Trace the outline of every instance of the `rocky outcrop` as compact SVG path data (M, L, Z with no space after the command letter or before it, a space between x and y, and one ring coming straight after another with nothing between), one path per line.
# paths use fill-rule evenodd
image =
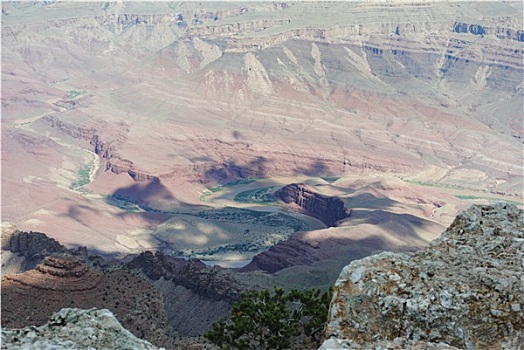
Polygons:
M2 237L2 249L12 251L10 252L17 253L32 258L42 258L48 255L58 253L64 253L68 250L56 240L40 232L30 232L14 231L13 233Z
M154 350L158 348L147 341L135 337L132 333L125 329L110 311L106 309L99 310L93 309L86 310L71 308L65 308L51 316L49 320L45 325L38 327L31 326L20 329L10 329L2 328L2 349L72 349L104 349L108 348L121 349Z
M428 247L411 258L405 254L384 253L353 262L344 268L335 286L326 334L328 340L321 349L348 348L354 349L389 348L387 343L410 349L430 348L443 343L461 349L520 349L524 344L524 284L524 211L512 205L499 203L491 206L474 205L458 216L446 231Z
M135 270L139 270L147 276L151 280L155 281L163 277L167 280L172 279L174 275L181 271L185 265L190 263L200 268L204 268L206 265L197 259L193 259L187 260L182 258L178 258L167 256L163 253L161 251L154 253L150 251L146 251L133 258L133 259L125 264L128 269Z
M8 266L12 273L22 272L27 270L34 269L37 265L43 261L44 257L52 254L65 253L69 250L55 240L47 236L43 233L37 232L25 232L14 229L9 232L2 230L2 236L1 249L15 254L17 262L15 266ZM2 265L6 264L10 265L14 263L9 261L4 261L4 256L7 258L6 254L2 254Z
M198 336L211 329L212 324L222 319L227 319L230 315L233 303L239 300L241 292L254 289L271 288L274 284L274 280L267 274L258 272L246 273L238 273L230 269L222 268L218 266L207 266L197 259L186 260L167 256L161 253L144 252L127 263L126 267L142 273L148 277L163 296L165 307L169 322L180 336Z
M220 300L236 301L240 298L240 294L247 286L238 279L232 272L217 266L203 268L192 262L184 266L179 275L175 275L174 282L183 286L202 296L219 301Z
M76 257L55 255L46 257L43 264L38 265L36 269L20 274L7 275L2 278L1 300L2 304L2 327L14 328L44 324L50 315L64 307L72 307L86 309L94 307L109 309L114 313L120 322L136 336L147 339L155 344L166 346L170 346L173 340L170 336L172 331L167 322L167 318L161 296L148 282L141 277L122 269L113 269L104 273L93 270Z
M312 244L311 244L294 236L290 239L279 243L271 247L270 249L255 256L250 263L241 269L240 271L250 271L261 270L273 273L291 266L298 265L309 265L318 260L314 253L317 248Z
M127 268L140 271L153 281L157 281L161 278L172 281L176 285L181 286L205 298L218 301L225 300L230 302L238 300L243 287L243 283L237 279L232 271L216 266L208 266L197 259L192 259L188 260L166 256L161 252L152 253L148 251L141 254L126 264Z
M188 260L167 256L161 252L146 251L140 254L125 264L126 268L144 274L162 294L169 322L180 336L192 336L201 335L210 328L213 322L227 318L230 314L232 303L238 299L238 293L232 293L231 289L235 286L240 288L238 281L217 276L220 270L224 270L224 274L231 276L232 272L222 269L209 267L197 259ZM194 317L195 313L201 317Z
M2 231L2 235L1 250L8 251L16 255L18 262L17 266L7 266L11 274L16 273L21 273L29 270L36 269L38 264L44 263L44 259L49 256L54 254L76 256L92 267L106 267L111 263L110 259L107 260L99 255L95 254L89 254L87 248L82 246L75 249L69 249L64 246L54 239L41 232L26 232L13 229L9 231ZM10 261L4 261L4 254L2 254L2 268L7 267L3 264L10 265Z
M351 213L351 209L345 207L344 203L339 197L328 197L317 193L310 187L303 184L290 184L275 192L275 197L285 203L291 208L318 219L324 223L329 227L336 226L338 221L348 217Z
M453 25L453 31L457 33L470 33L470 34L483 36L484 35L493 35L501 39L506 39L520 41L524 41L524 31L511 28L485 26L478 24L470 24L462 22L455 22Z

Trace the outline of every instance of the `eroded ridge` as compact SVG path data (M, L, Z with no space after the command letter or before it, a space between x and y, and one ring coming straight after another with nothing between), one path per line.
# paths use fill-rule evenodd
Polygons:
M77 258L70 256L50 256L45 258L44 263L37 265L36 269L25 273L5 276L5 279L15 282L21 286L43 290L62 291L85 291L92 290L101 284L101 274L91 269Z
M1 298L2 306L2 327L13 328L43 325L54 312L66 307L85 309L95 308L104 308L110 310L125 327L138 337L144 338L156 344L169 345L173 340L170 336L171 329L168 325L162 297L145 279L124 269L117 268L101 272L93 269L77 257L66 255L54 255L45 258L44 263L37 265L36 269L19 274L7 275L2 278Z

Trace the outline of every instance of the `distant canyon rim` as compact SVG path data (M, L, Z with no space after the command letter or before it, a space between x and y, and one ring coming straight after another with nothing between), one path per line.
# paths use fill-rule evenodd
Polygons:
M359 256L359 247L368 254L378 250L412 251L426 245L449 225L458 211L472 202L502 200L523 203L523 2L151 2L48 2L2 2L2 219L25 231L42 231L68 246L85 246L102 254L119 256L151 249L213 261L249 261L259 253L275 247L251 263L251 268L277 269L267 265L274 255L289 253L291 243L303 244L312 261L296 256L293 264L310 264L333 258L332 250L358 243L351 253ZM288 211L270 199L275 191L292 183L303 183L321 195L339 197L352 214L329 228L317 219Z

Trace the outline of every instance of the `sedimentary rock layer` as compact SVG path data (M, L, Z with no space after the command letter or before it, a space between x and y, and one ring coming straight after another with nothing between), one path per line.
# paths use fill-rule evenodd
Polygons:
M249 289L270 288L273 284L270 277L266 274L258 273L244 273L240 274L228 269L221 268L217 266L207 266L195 259L187 260L167 256L159 252L155 254L148 252L143 252L125 265L130 269L144 273L161 293L164 299L164 303L170 324L174 327L178 334L184 336L198 336L211 329L212 323L229 317L233 303L239 300L241 292Z
M158 210L178 211L179 206L201 204L200 195L209 187L248 177L342 176L392 173L413 181L501 193L522 199L522 2L344 2L242 3L232 2L128 2L57 2L2 2L2 200L2 217L18 225L19 229L45 231L65 244L90 246L94 241L99 249L109 253L126 253L163 246L156 241L129 239L136 231L147 232L162 218L143 215L143 220L134 222L104 199L112 195ZM67 236L55 228L59 226L67 227Z
M138 336L160 345L169 345L173 341L170 337L171 331L167 323L167 318L162 300L158 292L144 279L125 270L117 269L104 273L93 270L83 263L77 257L57 255L46 257L45 262L37 266L37 270L31 270L21 274L8 275L3 277L1 294L2 302L2 327L17 328L32 325L43 325L50 315L64 307L70 307L86 309L96 307L110 309L125 327Z
M351 213L351 209L345 207L344 201L337 197L330 197L319 194L310 187L303 184L290 184L275 192L274 196L285 203L291 208L318 219L324 223L329 227L336 226L337 222L348 217Z

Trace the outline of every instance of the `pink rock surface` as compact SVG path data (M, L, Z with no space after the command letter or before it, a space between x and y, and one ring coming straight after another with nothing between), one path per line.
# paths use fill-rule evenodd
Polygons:
M163 210L191 209L202 204L199 199L206 187L246 177L342 176L392 174L409 180L498 194L517 201L522 201L522 52L517 30L522 29L521 3L458 4L456 8L440 3L406 6L394 3L384 12L381 4L347 3L317 4L299 2L285 7L262 2L243 6L226 3L182 4L177 15L166 3L111 3L106 10L98 4L51 4L3 3L2 40L2 218L26 230L41 230L67 244L93 246L105 251L129 252L162 245L154 239L129 244L130 235L152 231L164 217L158 215L127 213L107 203L107 195L115 195ZM90 169L88 194L70 190L84 169ZM454 30L454 23L482 26L485 35Z

